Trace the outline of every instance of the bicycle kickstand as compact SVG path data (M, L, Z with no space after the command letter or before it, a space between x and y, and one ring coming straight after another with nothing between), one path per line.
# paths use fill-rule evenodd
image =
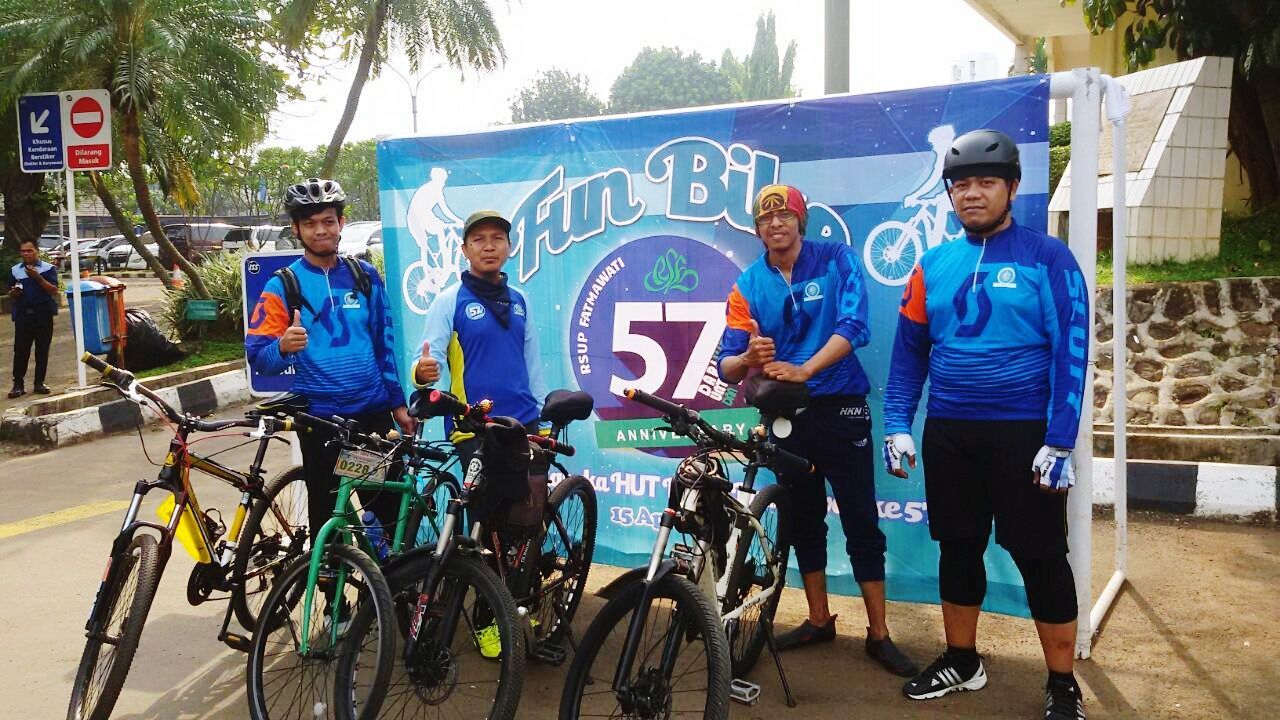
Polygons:
M764 621L766 625L766 642L775 662L784 694L787 706L791 709L797 707L797 703L792 694L789 685L781 659L776 645L772 617Z

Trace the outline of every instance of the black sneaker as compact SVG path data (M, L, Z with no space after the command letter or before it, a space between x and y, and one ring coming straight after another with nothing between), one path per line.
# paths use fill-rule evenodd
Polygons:
M1073 683L1050 681L1046 686L1044 720L1087 720L1084 712L1082 695L1078 686Z
M10 399L14 399L20 397L26 393L23 385L19 383L15 383L10 392L6 395Z
M41 394L51 394L52 390L47 386L43 383L36 383L34 387L34 392Z
M945 652L924 671L903 685L903 693L908 699L921 700L937 698L954 691L980 690L987 684L987 676L980 658L975 670L967 676L960 671L951 657Z
M889 636L879 640L872 639L868 627L868 636L865 642L865 649L868 656L875 660L889 672L900 677L911 678L919 673L919 668L903 653L898 649Z
M833 641L836 636L835 620L837 616L833 614L823 626L815 626L806 619L801 625L776 637L775 643L778 650L790 650L813 644Z

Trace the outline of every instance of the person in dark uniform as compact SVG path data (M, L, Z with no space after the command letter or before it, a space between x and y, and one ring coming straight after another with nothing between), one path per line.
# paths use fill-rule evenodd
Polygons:
M35 347L34 392L45 394L52 392L45 384L50 346L53 334L53 319L57 311L58 278L56 268L39 258L39 249L35 240L22 240L19 246L21 261L12 267L7 280L9 296L12 302L12 317L15 327L13 386L7 397L14 399L25 394L25 378L32 347Z

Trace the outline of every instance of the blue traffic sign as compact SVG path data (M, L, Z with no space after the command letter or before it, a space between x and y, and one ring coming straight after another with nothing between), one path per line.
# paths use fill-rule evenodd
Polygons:
M64 153L59 93L41 93L19 96L17 103L20 164L22 172L33 173L60 171L64 169Z

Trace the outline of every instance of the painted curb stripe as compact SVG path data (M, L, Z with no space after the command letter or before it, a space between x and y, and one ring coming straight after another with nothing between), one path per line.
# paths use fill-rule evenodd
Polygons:
M0 525L0 540L43 529L122 510L129 506L129 502L116 500L82 505L53 512L2 525Z

